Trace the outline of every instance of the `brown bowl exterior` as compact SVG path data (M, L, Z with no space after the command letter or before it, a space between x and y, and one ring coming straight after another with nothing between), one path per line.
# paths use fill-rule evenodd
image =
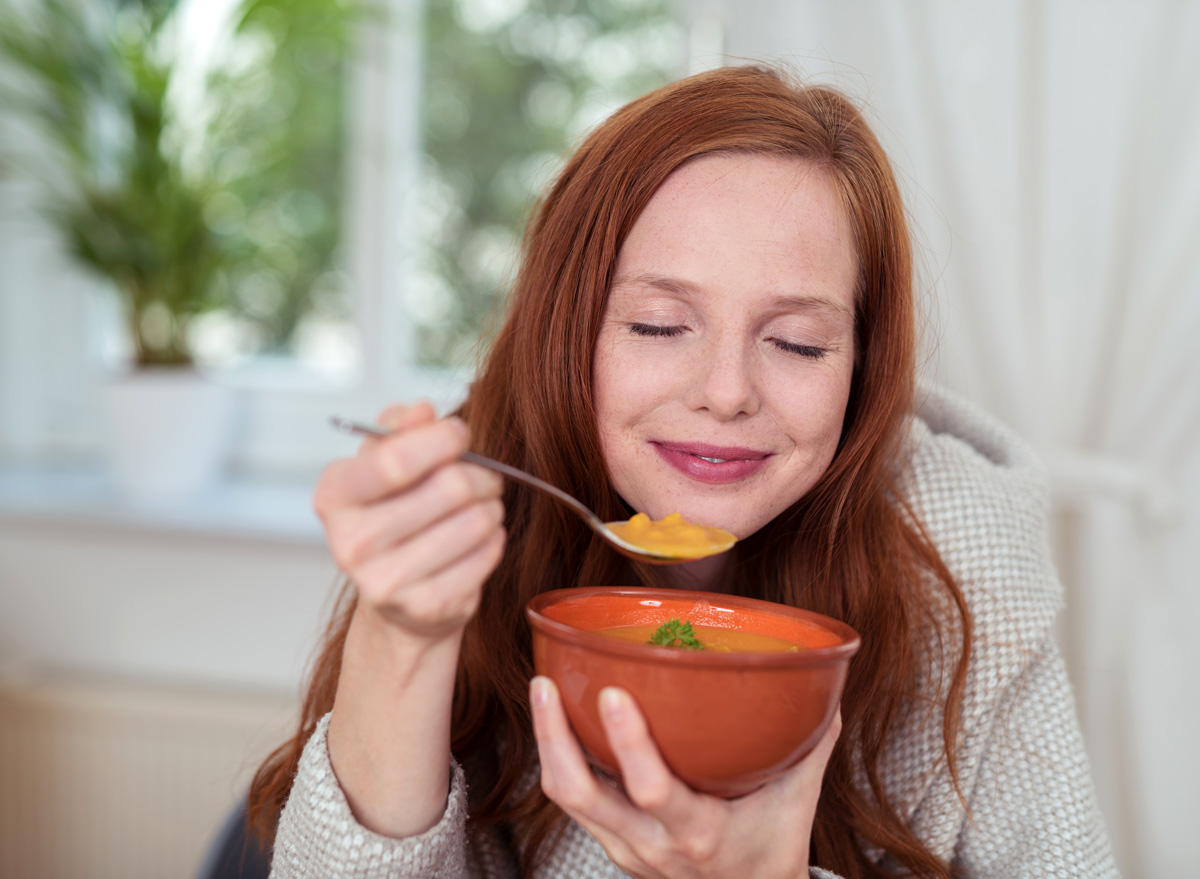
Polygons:
M568 717L592 764L606 774L620 777L616 761L608 745L598 713L598 694L605 685L627 689L641 708L654 739L670 769L695 790L726 797L746 794L797 763L815 746L830 723L839 703L850 659L860 646L859 636L849 626L819 614L769 602L712 593L616 587L591 587L546 592L531 600L526 611L532 626L535 671L556 681ZM756 631L813 646L798 653L717 653L670 649L620 641L589 630L614 626L658 624L672 617L691 620L694 624Z

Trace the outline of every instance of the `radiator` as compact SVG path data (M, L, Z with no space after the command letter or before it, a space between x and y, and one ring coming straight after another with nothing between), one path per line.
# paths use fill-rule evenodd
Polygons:
M0 676L0 878L14 879L192 879L225 816L242 795L259 760L286 736L295 718L296 700L285 695L221 691L43 675L19 677Z

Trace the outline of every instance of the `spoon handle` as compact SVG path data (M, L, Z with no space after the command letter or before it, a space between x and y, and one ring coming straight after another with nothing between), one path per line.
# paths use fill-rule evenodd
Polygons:
M547 493L570 507L579 515L584 518L593 529L600 530L605 528L604 524L593 512L571 495L552 485L526 472L490 458L470 451L464 451L460 456L462 460L482 466Z
M593 529L607 536L604 523L589 509L575 498L562 490L524 471L482 455L469 451L464 451L460 457L465 461L490 469L512 479L522 482L551 495L568 506L584 519ZM330 420L334 427L343 433L385 437L391 433L384 428L331 415Z

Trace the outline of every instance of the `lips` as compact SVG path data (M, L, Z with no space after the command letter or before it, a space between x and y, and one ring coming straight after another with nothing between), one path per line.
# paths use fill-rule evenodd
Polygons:
M738 482L755 474L766 465L772 453L741 447L727 447L698 443L651 442L654 449L664 461L691 478L703 482L715 484Z

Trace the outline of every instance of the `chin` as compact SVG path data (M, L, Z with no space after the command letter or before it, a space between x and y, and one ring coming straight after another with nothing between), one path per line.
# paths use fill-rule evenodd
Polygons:
M768 524L771 520L760 521L756 520L752 521L732 521L727 524L717 526L723 528L733 534L739 541L744 540L752 536Z
M682 509L665 511L662 515L675 512L682 514L684 518L696 524L722 528L733 534L740 541L752 535L771 521L774 517L763 518L759 516L750 517L746 515L748 509L762 509L753 501L739 501L732 504L714 504L710 502L696 501Z

